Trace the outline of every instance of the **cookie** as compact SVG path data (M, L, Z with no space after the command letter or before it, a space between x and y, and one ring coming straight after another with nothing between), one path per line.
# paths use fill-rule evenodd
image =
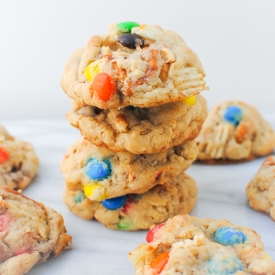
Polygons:
M52 209L43 205L43 204L30 199L19 193L7 187L0 187L0 275L19 275L24 274L30 270L34 265L45 261L51 255L57 256L71 244L71 238L66 232L64 225L62 216Z
M185 214L190 212L194 207L197 197L197 189L195 181L183 172L176 177L170 179L171 180L163 185L157 185L145 193L143 194L131 194L117 198L109 199L99 202L89 200L82 191L70 191L66 188L63 195L64 201L70 210L77 215L85 219L96 219L107 227L113 229L129 231L148 229L154 224L160 223L178 214Z
M107 148L97 146L88 141L83 138L79 138L68 150L61 163L61 170L64 176L67 188L72 191L84 190L86 196L92 200L100 201L109 198L117 197L132 193L142 194L158 184L162 184L170 180L170 178L176 176L189 167L196 158L197 154L197 147L195 141L190 141L178 146L170 148L166 151L154 154L145 154L137 155L126 152L114 152Z
M188 140L192 140L197 136L206 117L207 113L206 101L203 97L199 95L193 98L194 102L190 103L176 102L149 108L141 108L130 106L119 109L100 109L96 107L86 105L83 107L79 106L75 106L71 112L67 114L68 121L75 127L80 129L82 135L96 145L108 147L113 151L128 151L134 154L151 154L166 150L171 147L179 145Z
M134 265L137 275L186 275L197 274L206 275L210 274L221 275L273 275L275 270L275 263L264 250L264 246L259 236L253 229L235 225L226 220L214 220L206 218L199 218L186 215L178 215L164 223L152 228L147 235L146 239L149 244L142 244L134 251L129 253L129 258Z
M209 164L222 163L230 163L241 162L251 160L258 156L263 156L271 153L275 146L275 135L273 130L269 124L259 113L255 108L243 102L237 101L224 101L213 108L208 115L196 140L198 144L199 148L198 160L202 161Z
M253 178L248 184L246 188L246 195L249 201L250 206L255 210L263 212L267 214L274 220L275 220L275 156L268 156L262 164L260 168L256 174Z
M8 133L4 127L0 125L0 186L7 186L13 189L23 189L27 187L32 180L36 174L38 169L39 163L38 158L36 154L32 145L28 142L22 141L15 138Z
M65 67L61 81L61 85L64 91L73 99L81 103L98 107L102 109L119 108L126 106L147 107L155 106L184 99L197 94L207 89L204 79L205 74L201 63L196 54L190 49L179 35L173 31L164 30L158 26L152 26L144 24L140 24L130 27L126 30L121 28L121 24L127 25L130 22L123 22L119 24L112 24L106 34L99 36L92 36L85 47L77 50L73 53Z

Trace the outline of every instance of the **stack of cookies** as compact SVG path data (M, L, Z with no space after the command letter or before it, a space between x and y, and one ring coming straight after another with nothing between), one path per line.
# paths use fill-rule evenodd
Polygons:
M196 202L197 190L194 180L183 172L196 160L198 150L195 140L207 115L206 101L198 94L206 88L203 68L197 56L185 43L179 35L172 31L167 31L158 26L141 25L135 22L124 22L111 25L107 34L90 38L86 47L75 51L66 65L61 83L63 89L73 100L73 108L67 115L70 124L80 130L82 137L69 148L61 163L61 168L66 184L63 197L66 204L72 212L85 219L96 219L109 228L124 230L133 230L148 229L151 225L160 223L180 213L189 213Z

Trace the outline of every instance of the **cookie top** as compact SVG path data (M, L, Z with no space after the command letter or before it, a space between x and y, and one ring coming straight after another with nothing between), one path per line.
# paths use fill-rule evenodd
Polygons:
M8 133L4 127L0 125L0 186L7 186L13 189L23 189L28 186L37 172L39 164L38 158L31 144L27 142L19 140L13 137Z
M129 253L129 257L135 267L136 275L143 275L198 274L208 275L212 274L219 275L270 275L274 273L275 267L275 262L265 253L263 244L259 236L253 229L232 224L226 220L215 220L203 218L192 217L188 215L178 215L163 224L151 229L147 235L146 239L149 244L142 244L134 251Z
M123 22L119 24L112 24L106 34L99 36L92 36L88 42L85 48L79 49L73 53L65 67L61 82L62 89L72 98L79 102L98 107L102 109L119 108L129 105L139 107L149 107L182 100L207 89L204 79L205 74L202 66L196 54L190 49L179 35L173 31L164 30L158 26L152 26L144 24L137 24L126 29L120 26L130 22Z
M169 218L179 214L188 214L193 208L197 198L197 189L195 181L183 172L176 177L173 178L168 182L162 185L157 185L145 193L141 194L132 194L102 201L103 202L97 202L89 200L81 190L77 191L69 191L66 187L63 196L64 201L71 211L77 215L85 219L90 219L95 218L104 225L109 228L118 230L131 231L148 229L154 224L160 223L165 221Z
M61 163L61 170L64 176L67 188L72 191L83 190L89 199L99 201L109 198L121 196L132 193L144 193L157 184L162 184L168 181L172 177L176 176L188 168L195 159L197 155L197 147L195 141L192 140L181 145L170 148L166 151L154 154L144 154L138 155L127 152L114 152L107 148L97 146L88 141L83 138L79 138L68 150Z
M107 147L114 151L128 151L134 154L149 154L156 153L181 144L187 140L193 139L197 136L206 117L207 113L206 100L200 95L192 98L192 102L175 102L149 108L141 108L130 106L119 109L101 109L92 106L86 105L82 107L75 104L73 110L67 114L67 118L72 125L80 129L82 135L96 145Z
M249 201L251 207L258 211L261 211L268 214L275 221L275 156L270 156L265 159L260 168L253 178L248 184L246 188L246 194Z
M269 124L259 113L255 108L241 101L224 101L216 106L209 112L201 131L196 139L199 147L198 159L206 163L231 163L250 160L258 156L263 156L271 153L275 146L275 135L273 130Z
M34 265L43 262L52 254L56 256L60 254L65 249L71 244L71 237L67 234L64 225L62 216L52 209L43 205L43 204L30 199L19 193L7 187L0 187L0 274L5 275L13 274L18 275L24 274L30 270Z

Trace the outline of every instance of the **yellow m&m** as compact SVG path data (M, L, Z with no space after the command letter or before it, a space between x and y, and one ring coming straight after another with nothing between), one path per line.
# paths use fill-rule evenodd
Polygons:
M182 102L190 105L194 105L196 102L196 97L195 96L191 96L187 98L182 101Z
M108 197L105 188L100 184L97 183L89 185L84 185L84 192L85 196L91 200L96 201L100 201L104 200Z
M264 254L263 258L266 260L272 259L271 258L265 251Z
M93 62L91 63L86 67L85 72L85 76L87 80L91 82L94 78L100 71L99 66L98 68L98 64L97 64Z

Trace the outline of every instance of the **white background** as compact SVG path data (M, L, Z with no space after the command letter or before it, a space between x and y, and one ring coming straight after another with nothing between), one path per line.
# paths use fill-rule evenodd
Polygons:
M230 99L237 99L245 101L256 107L261 111L269 113L274 110L275 98L274 80L275 70L275 0L266 1L236 0L227 1L215 0L209 1L144 0L134 1L118 0L114 1L108 0L93 1L89 0L46 0L42 1L34 0L0 0L0 119L33 118L64 118L66 113L70 110L70 99L62 90L59 84L63 69L69 57L74 50L85 45L91 35L105 33L110 23L126 21L135 21L140 23L157 24L166 29L172 29L179 33L190 47L197 53L204 67L207 76L206 80L210 90L203 93L208 101L209 108L223 100Z

